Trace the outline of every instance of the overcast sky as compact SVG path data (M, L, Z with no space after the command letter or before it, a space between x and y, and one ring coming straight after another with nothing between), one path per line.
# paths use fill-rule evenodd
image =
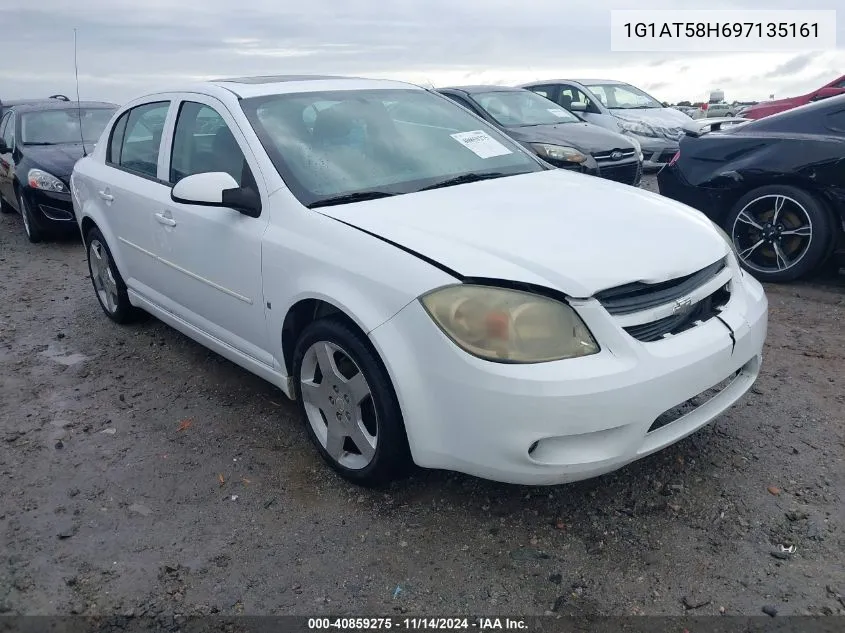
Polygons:
M195 7L178 0L3 0L0 12L4 58L0 72L0 99L46 96L57 92L73 96L73 27L77 27L81 98L121 102L153 89L171 87L187 80L256 74L319 73L387 77L440 86L464 83L510 84L555 77L600 77L629 81L665 101L700 100L713 88L723 88L728 100L761 100L772 94L779 98L809 91L845 73L845 6L838 0L706 0L396 0L195 0ZM608 41L611 8L792 9L799 7L809 9L841 9L838 18L836 51L704 55L672 53L611 53Z

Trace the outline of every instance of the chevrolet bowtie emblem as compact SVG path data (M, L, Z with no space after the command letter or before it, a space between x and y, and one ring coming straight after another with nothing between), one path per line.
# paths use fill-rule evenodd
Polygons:
M692 299L689 297L685 297L675 301L673 306L672 313L674 315L678 315L686 313L690 311L692 306Z

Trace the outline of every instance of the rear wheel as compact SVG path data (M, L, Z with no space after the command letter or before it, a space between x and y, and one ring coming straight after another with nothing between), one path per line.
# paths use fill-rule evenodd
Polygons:
M363 336L343 320L324 319L313 322L305 329L296 345L293 361L296 398L310 438L325 461L347 480L365 487L384 484L404 474L410 464L410 455L400 408L390 379L382 364Z
M88 233L85 239L90 276L99 303L107 316L117 323L124 324L132 321L136 314L136 310L129 301L127 290L124 282L115 264L111 253L101 232L93 227Z
M794 187L777 185L762 187L750 192L740 199L726 218L725 229L730 236L742 265L761 281L776 282L792 281L812 271L823 261L829 252L831 241L831 224L829 214L819 201L807 192Z

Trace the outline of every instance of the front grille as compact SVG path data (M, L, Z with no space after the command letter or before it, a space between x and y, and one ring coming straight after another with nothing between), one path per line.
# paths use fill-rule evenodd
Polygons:
M665 304L685 296L697 288L710 281L722 272L728 263L723 259L695 273L686 276L655 284L636 282L604 290L594 296L611 315L621 315L634 313Z
M634 149L615 149L609 151L593 153L595 160L600 163L604 161L617 161L633 157L636 153ZM614 160L612 157L613 152L619 152L620 156Z
M624 328L627 333L639 340L645 342L653 342L661 339L668 335L676 335L690 329L700 323L705 322L717 315L730 299L730 293L726 285L695 304L690 311L684 314L673 315L654 321Z
M639 170L639 161L634 161L624 165L604 164L600 164L598 168L598 175L607 179L627 184L632 184L636 182Z

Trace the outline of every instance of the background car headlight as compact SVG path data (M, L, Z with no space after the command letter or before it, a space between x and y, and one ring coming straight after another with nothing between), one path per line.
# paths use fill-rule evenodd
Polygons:
M28 183L30 187L47 191L58 192L66 192L67 190L63 183L59 179L45 171L38 169L30 169L28 173Z
M585 154L574 148L570 147L539 143L534 143L530 145L541 157L553 160L570 162L579 164L584 162L589 158Z
M641 144L635 137L629 135L625 137L634 145L634 147L639 160L643 161L644 157Z
M438 326L460 347L471 354L488 360L515 363L539 363L597 354L599 347L582 320L572 308L564 303L531 293L492 287L463 284L439 289L421 297L420 301Z
M649 137L658 137L659 135L657 131L651 126L641 122L617 118L616 122L619 128L623 133L634 134Z

